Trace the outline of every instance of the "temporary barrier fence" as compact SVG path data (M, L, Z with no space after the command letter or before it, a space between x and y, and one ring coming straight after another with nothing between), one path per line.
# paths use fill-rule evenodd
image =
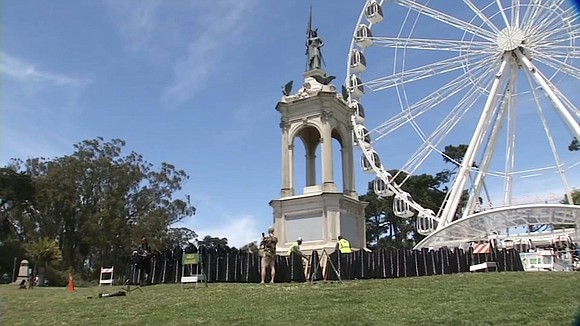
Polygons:
M485 253L474 253L473 248L467 250L443 248L437 250L424 249L420 250L381 250L369 252L361 250L346 254L336 252L330 253L326 260L316 251L309 256L306 273L302 257L296 254L276 257L276 282L304 282L308 280L338 280L338 271L342 280L393 278L437 275L469 272L469 266L487 262L497 262L497 271L524 271L517 249L493 249ZM260 255L243 252L226 252L213 249L200 248L199 254L203 257L203 268L208 282L231 282L254 283L260 282ZM149 264L150 284L171 283L179 283L182 272L182 252L168 254L167 250L164 254L153 255ZM124 282L139 284L144 274L142 262L135 260L127 264ZM336 271L330 267L330 261L336 266Z

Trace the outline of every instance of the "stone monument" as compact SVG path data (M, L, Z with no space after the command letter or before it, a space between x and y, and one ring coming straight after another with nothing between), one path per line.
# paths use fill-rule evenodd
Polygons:
M25 259L23 259L20 263L18 271L16 280L15 280L14 284L20 284L22 280L26 281L27 283L29 280L30 273L29 266L29 262Z
M334 77L326 74L322 68L321 39L316 31L311 31L310 22L306 45L307 49L308 69L304 74L304 85L293 95L291 89L292 82L287 83L281 100L275 108L281 113L282 149L282 185L280 198L271 201L270 205L273 209L275 233L279 240L277 248L278 254L285 255L290 245L299 237L304 238L301 248L304 253L325 249L330 252L334 250L339 234L349 240L353 249L362 249L366 246L364 209L367 204L359 201L355 188L355 180L353 158L353 138L351 124L353 111L331 83ZM305 174L306 183L302 193L298 193L294 186L294 150L297 140L303 142L306 154L305 161L306 167ZM342 191L338 191L334 178L333 155L339 155L342 163ZM333 153L333 139L337 140L341 148L341 153ZM317 159L321 160L320 164L322 177L319 181L316 174ZM321 146L321 158L316 157L317 149Z

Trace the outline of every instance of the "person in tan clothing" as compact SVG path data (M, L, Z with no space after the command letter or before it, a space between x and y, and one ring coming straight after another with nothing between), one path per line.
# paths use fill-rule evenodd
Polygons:
M271 278L270 283L274 283L275 276L276 272L275 268L276 252L276 247L278 240L274 235L274 228L270 227L268 230L268 235L266 236L262 235L262 239L260 245L262 251L261 268L261 284L265 283L267 269L269 266L271 273Z

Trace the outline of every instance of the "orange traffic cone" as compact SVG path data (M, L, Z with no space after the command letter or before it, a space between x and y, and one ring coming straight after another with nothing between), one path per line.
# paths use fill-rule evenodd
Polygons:
M75 292L75 288L74 281L72 275L72 273L69 273L69 274L68 291L71 292Z

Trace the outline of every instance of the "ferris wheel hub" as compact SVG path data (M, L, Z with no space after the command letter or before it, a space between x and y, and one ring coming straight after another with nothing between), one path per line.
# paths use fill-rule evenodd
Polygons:
M525 35L522 29L518 27L512 26L508 26L510 27L505 28L499 32L497 37L496 42L499 48L502 52L511 51L516 49L522 46L525 42Z

